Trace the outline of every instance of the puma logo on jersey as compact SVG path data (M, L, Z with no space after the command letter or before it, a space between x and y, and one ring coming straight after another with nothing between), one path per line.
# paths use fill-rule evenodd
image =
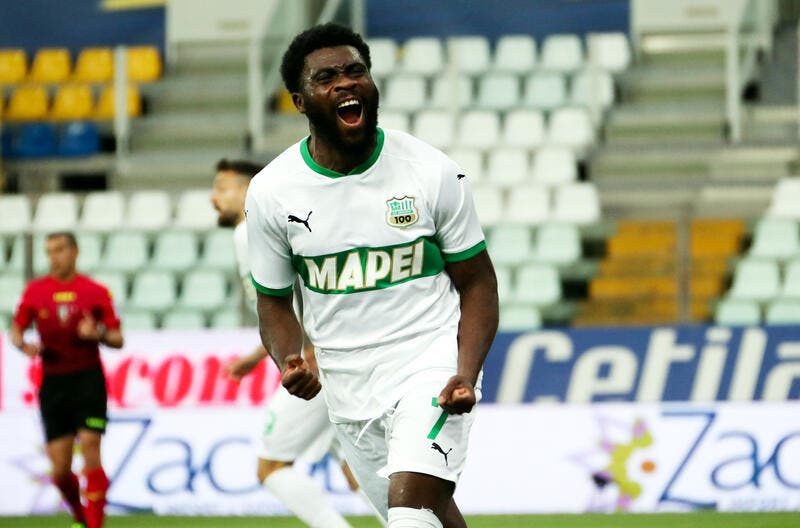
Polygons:
M310 233L311 229L308 221L313 211L309 211L309 212L305 220L303 220L298 217L294 215L288 215L288 222L291 223L298 223L302 224L307 228Z
M443 455L445 461L445 465L448 466L448 457L449 453L453 450L452 449L451 447L447 452L444 451L440 445L435 442L432 442L431 449L437 451Z
M458 180L460 180L466 177L466 175L464 174L457 174L457 176L456 176Z

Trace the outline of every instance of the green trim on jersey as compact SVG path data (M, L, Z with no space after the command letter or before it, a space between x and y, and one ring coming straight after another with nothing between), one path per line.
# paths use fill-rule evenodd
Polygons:
M262 293L266 295L282 297L288 296L292 294L293 286L285 287L287 288L274 289L266 287L258 283L255 279L251 273L251 281L257 291Z
M476 255L482 251L486 249L486 244L484 240L474 246L466 250L460 252L454 253L444 254L444 260L447 262L460 262L468 259Z
M347 174L341 173L321 166L311 156L308 146L309 137L302 141L300 147L301 155L307 166L316 172L327 177L336 178L363 173L373 165L377 160L382 150L384 142L384 133L381 128L377 128L377 133L376 146L373 152L367 160L353 169Z
M413 241L397 245L378 247L354 248L347 251L325 255L311 256L293 255L292 260L293 266L302 279L305 287L312 291L325 294L346 294L383 289L423 277L434 276L443 271L445 262L438 246L433 237L421 237Z

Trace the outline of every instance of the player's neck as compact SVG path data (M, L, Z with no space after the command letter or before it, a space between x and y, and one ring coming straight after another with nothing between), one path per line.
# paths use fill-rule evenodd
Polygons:
M315 134L312 129L311 135L308 141L308 147L309 153L314 161L322 167L343 174L347 174L367 160L372 154L376 145L376 140L370 141L364 147L347 150L336 147L319 134Z
M58 274L54 273L51 273L50 276L59 282L65 283L70 281L74 279L77 275L76 270L71 270L73 271Z

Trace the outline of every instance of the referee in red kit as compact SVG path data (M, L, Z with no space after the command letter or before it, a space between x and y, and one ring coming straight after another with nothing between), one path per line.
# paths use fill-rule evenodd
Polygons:
M40 408L47 443L46 450L52 465L52 479L71 508L74 519L73 528L102 528L104 517L105 496L110 484L101 464L101 438L107 423L107 391L99 351L99 343L119 349L124 344L119 322L108 288L75 271L79 250L74 234L70 232L59 232L46 236L46 249L50 264L50 274L32 281L27 285L13 320L11 335L13 344L31 358L41 357L43 377L39 395ZM82 503L78 477L71 470L74 444L76 436L85 462L83 471L86 477L85 508ZM22 333L34 321L41 343L27 342Z

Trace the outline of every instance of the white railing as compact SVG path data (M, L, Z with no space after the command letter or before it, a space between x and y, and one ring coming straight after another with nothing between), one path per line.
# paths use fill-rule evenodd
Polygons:
M123 158L129 153L130 141L130 120L128 114L127 102L128 98L127 55L127 48L123 46L117 46L114 51L114 111L113 128L115 139L116 148L115 152L118 160Z
M275 10L274 20L267 23L253 37L249 43L248 52L248 130L251 150L257 152L263 150L265 142L265 130L267 123L265 106L268 97L278 91L282 83L279 71L280 57L298 29L305 25L302 15L292 11L301 3L296 0L281 0L279 8ZM365 0L347 0L349 4L350 26L357 32L363 35L365 26ZM317 24L329 22L334 19L344 0L327 0L316 20ZM273 64L268 71L264 73L265 48L268 43L277 44L270 50L273 54ZM287 20L294 20L300 24L285 23Z
M772 14L775 7L774 2L759 0L746 0L726 30L725 51L725 99L726 121L728 125L730 142L736 144L742 141L742 89L753 78L757 65L759 51L770 53L772 46Z

